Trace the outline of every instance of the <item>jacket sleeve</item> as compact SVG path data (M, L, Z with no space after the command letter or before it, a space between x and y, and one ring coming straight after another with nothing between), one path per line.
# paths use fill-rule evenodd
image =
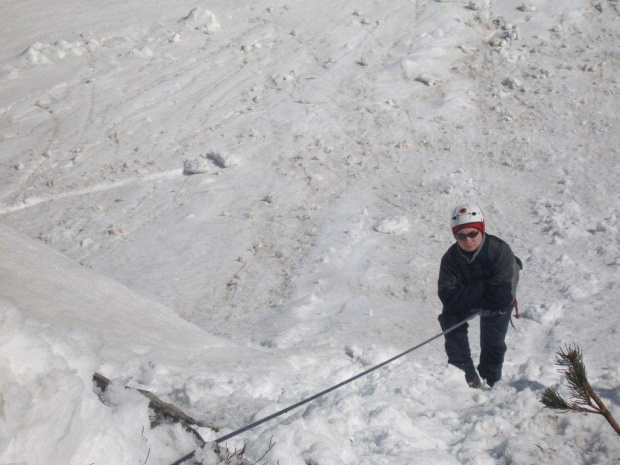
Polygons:
M475 279L469 284L464 283L459 275L456 265L451 259L449 251L442 259L441 264L438 283L438 294L446 313L454 314L466 312L482 307L482 298L485 290L483 281L479 279Z
M497 310L509 308L513 302L513 290L514 276L516 272L516 261L513 253L507 243L501 243L491 259L490 268L488 276L484 283L484 290L482 298L480 302L480 307L489 310Z

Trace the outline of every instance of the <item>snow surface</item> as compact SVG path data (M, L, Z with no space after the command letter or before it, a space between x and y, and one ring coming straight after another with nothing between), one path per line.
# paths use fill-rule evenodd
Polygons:
M447 365L440 340L309 405L227 441L230 451L247 444L247 458L259 459L272 438L276 445L264 459L280 464L445 464L616 463L620 458L618 438L602 418L545 411L538 400L545 386L567 388L553 364L556 349L574 341L583 349L590 380L616 417L620 418L619 312L620 216L620 5L616 0L559 2L359 0L162 2L158 0L91 2L26 0L0 3L0 219L0 463L55 464L169 464L197 447L194 437L175 424L150 428L148 401L125 385L148 390L220 431L200 430L210 441L350 377L439 333L436 282L439 260L452 241L448 225L450 208L464 198L483 207L489 232L507 240L525 265L518 294L523 317L510 332L504 380L492 389L469 390L459 371ZM103 404L90 380L96 370L114 381ZM218 463L207 447L203 463ZM476 355L477 328L470 331Z

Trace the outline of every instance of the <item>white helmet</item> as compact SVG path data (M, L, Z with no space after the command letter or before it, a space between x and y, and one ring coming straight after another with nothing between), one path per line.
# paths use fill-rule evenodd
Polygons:
M470 225L469 227L474 227L484 232L485 227L484 222L484 217L481 209L477 205L470 203L463 203L456 206L452 212L451 221L451 225L453 233Z

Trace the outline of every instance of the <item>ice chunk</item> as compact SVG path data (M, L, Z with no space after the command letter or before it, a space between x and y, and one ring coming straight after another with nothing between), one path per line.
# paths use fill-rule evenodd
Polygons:
M403 234L411 228L411 224L405 216L400 215L392 217L385 218L374 227L375 230L382 233L389 234L398 235Z
M212 33L220 29L221 26L214 13L209 10L203 10L198 7L194 7L182 21L186 24L196 29L198 29L208 33Z
M227 153L215 152L207 152L206 157L214 161L218 165L223 168L230 168L239 165L241 162L241 158L237 155Z
M212 164L207 160L203 158L192 158L194 159L189 159L184 162L184 174L204 174L212 172Z

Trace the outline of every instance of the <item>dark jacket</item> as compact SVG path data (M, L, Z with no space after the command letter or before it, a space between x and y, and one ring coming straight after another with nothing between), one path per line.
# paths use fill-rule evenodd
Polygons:
M519 272L522 267L520 260L515 257L509 245L497 237L485 234L483 241L472 257L468 257L455 242L442 257L438 283L438 293L443 306L443 312L450 314L467 313L481 309L493 312L509 310L512 306L515 298Z

